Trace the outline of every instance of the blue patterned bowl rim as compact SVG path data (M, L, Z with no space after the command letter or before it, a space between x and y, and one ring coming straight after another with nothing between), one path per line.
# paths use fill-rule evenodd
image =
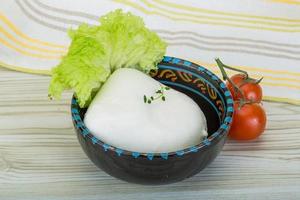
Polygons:
M176 64L180 63L187 67L194 69L209 76L214 81L220 86L219 88L224 94L226 100L224 106L226 110L224 110L225 116L218 130L212 134L207 138L200 143L194 146L180 150L172 152L153 153L135 152L121 149L110 145L103 142L94 136L88 129L83 122L83 119L79 116L78 103L75 97L73 95L71 108L72 118L75 128L79 130L83 137L86 138L92 142L92 144L104 149L104 151L113 151L117 156L128 155L135 157L133 158L143 157L147 157L150 161L158 157L167 160L169 156L182 156L189 153L193 153L207 149L225 135L227 134L231 124L234 110L233 107L233 100L229 91L223 81L219 79L216 75L204 67L194 63L179 58L164 56L163 62L172 64Z

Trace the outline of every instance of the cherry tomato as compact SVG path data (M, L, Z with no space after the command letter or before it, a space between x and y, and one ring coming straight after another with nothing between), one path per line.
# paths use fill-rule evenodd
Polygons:
M266 114L263 108L260 104L257 103L245 104L240 108L239 107L239 103L235 102L234 106L235 110L234 112L232 125L230 130L229 133L229 137L236 140L249 140L254 139L261 135L264 132L266 124Z
M246 80L246 76L243 74L237 74L235 75L234 75L230 78L233 83L239 87L241 91L243 91L245 98L244 100L248 101L257 102L257 103L261 102L262 98L262 89L260 85L254 81L248 81ZM227 86L229 89L231 93L234 100L239 100L243 98L242 94L239 92L234 90L234 88L231 83L227 81Z

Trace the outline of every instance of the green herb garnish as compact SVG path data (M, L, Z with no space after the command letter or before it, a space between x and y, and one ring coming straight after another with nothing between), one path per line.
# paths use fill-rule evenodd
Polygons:
M151 104L153 100L154 101L160 99L163 101L166 101L165 92L164 94L165 90L169 90L170 88L166 86L160 85L160 89L159 89L156 91L154 96L147 97L146 95L143 96L144 102L145 103Z

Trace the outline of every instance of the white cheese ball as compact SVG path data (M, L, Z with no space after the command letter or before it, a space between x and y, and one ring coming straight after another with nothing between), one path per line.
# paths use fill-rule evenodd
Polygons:
M150 153L161 153L175 151L190 147L200 143L207 135L207 128L205 116L197 104L189 97L182 93L172 89L164 90L165 102L161 99L155 100L150 104L144 102L144 94L148 97L155 96L155 92L161 88L161 84L149 76L135 69L123 68L114 72L100 90L93 100L85 115L84 122L93 135L103 142L121 149L137 152Z

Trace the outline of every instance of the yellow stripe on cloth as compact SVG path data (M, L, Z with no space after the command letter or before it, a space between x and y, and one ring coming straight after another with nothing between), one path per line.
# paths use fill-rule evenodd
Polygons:
M48 46L50 47L61 48L65 49L66 47L67 46L56 44L55 44L47 42L32 38L21 32L8 18L1 14L1 11L0 14L0 20L2 21L16 33L16 34L24 39L28 40L28 41L42 45Z
M217 25L228 27L243 28L253 29L258 30L266 30L278 32L292 32L290 33L296 32L300 32L300 29L298 29L276 28L258 25L259 26L251 25L246 25L234 23L230 23L218 21L210 21L193 18L189 18L185 17L186 15L179 12L175 12L171 13L174 15L170 15L164 12L160 11L151 11L144 8L138 4L127 0L112 0L115 2L121 3L128 6L132 7L146 14L151 15L156 15L170 19L174 21L180 21L196 23L200 24ZM206 15L203 19L207 18ZM178 16L183 16L181 17L176 17Z
M186 5L173 3L161 0L153 0L153 1L166 6L184 10L198 12L202 12L210 14L214 14L227 16L238 17L248 18L253 19L253 18L267 20L279 21L288 22L300 22L300 19L283 18L266 16L253 15L240 13L236 13L220 11L212 10L196 7L188 6ZM277 0L278 1L285 1L283 0ZM277 1L275 0L273 0L273 1Z
M282 102L283 102L296 105L300 105L300 100L288 98L273 97L269 96L263 96L263 100L266 101Z
M38 54L29 52L24 50L17 47L16 47L5 40L1 38L0 39L0 44L2 44L7 47L14 50L19 53L27 56L33 57L46 59L53 60L57 60L61 58L61 56L54 56Z
M300 80L298 80L297 84L280 83L278 83L270 82L268 81L272 79L268 79L265 75L264 77L263 75L264 79L260 84L261 85L277 87L282 87L294 89L300 90L300 85ZM218 70L211 70L210 68L211 71L220 77L221 77L221 72ZM255 75L251 75L252 78L262 78L259 76ZM232 73L228 72L230 73L226 73L230 76L234 75L235 74L237 73ZM275 77L272 78L276 79ZM299 95L300 93L300 92L299 90Z
M270 2L281 3L291 4L296 5L300 5L300 2L295 0L269 0Z
M1 33L7 37L9 39L15 43L21 46L21 47L33 50L36 50L40 52L44 52L54 54L52 53L59 54L63 54L67 52L63 50L55 50L42 48L28 44L25 43L17 39L12 35L6 31L1 27L0 28L0 33Z
M300 77L300 73L296 72L294 72L283 70L277 70L265 69L265 67L261 67L239 66L235 65L231 67L233 67L247 71L260 72L264 72L272 74L280 75L284 74L297 77ZM196 60L198 61L192 61L195 63L205 67L209 67L218 68L216 64L209 63L200 61Z
M11 70L18 71L26 73L36 74L45 75L51 75L51 71L47 70L35 69L31 69L27 67L21 67L13 65L8 64L1 61L0 62L0 66Z
M287 85L282 84L279 86L288 86L292 88L300 89L300 79L295 79L280 77L275 77L264 75L260 75L252 74L250 75L252 78L259 79L263 77L264 80L277 81L284 81L293 82L297 84L295 85L291 84L287 84ZM219 69L208 69L211 71L216 74L220 77L222 75ZM228 75L231 76L237 73L235 72L227 72ZM264 81L261 82L264 83Z
M178 8L187 12L189 13L185 13L175 12L171 10L168 10L169 13L173 13L177 15L184 16L188 16L196 18L199 18L204 17L205 19L209 19L221 21L225 21L240 22L245 23L260 24L273 26L292 27L299 27L300 25L300 20L297 22L284 21L278 20L271 20L265 21L260 19L262 18L256 19L258 18L252 18L244 19L244 17L240 18L237 18L235 14L230 16L227 12L227 15L222 14L215 15L216 11L214 12L211 10L207 10L199 8L192 7L166 2L159 0L154 1L160 4L165 5L169 8L174 8L172 7ZM160 7L153 4L152 4L147 0L139 0L142 2L147 5L147 6L152 8L156 8L159 10L163 10L165 9ZM199 9L197 13L214 14L214 16L208 15L200 15L190 14L191 8L195 9ZM190 9L185 9L187 7ZM227 18L230 17L232 18Z
M300 84L300 76L299 79L292 78L280 77L275 77L263 74L264 75L257 75L257 72L259 71L255 71L252 73L256 73L256 74L252 74L251 72L251 77L257 79L259 79L263 77L264 79L274 81L281 81L294 82L298 84L299 86ZM216 66L212 68L209 69L213 72L220 75L221 77L221 73L218 67ZM227 72L228 76L229 74L230 76L235 74L235 72L232 72L231 71ZM243 68L236 67L234 68L241 69ZM250 71L248 70L247 70L248 72Z

